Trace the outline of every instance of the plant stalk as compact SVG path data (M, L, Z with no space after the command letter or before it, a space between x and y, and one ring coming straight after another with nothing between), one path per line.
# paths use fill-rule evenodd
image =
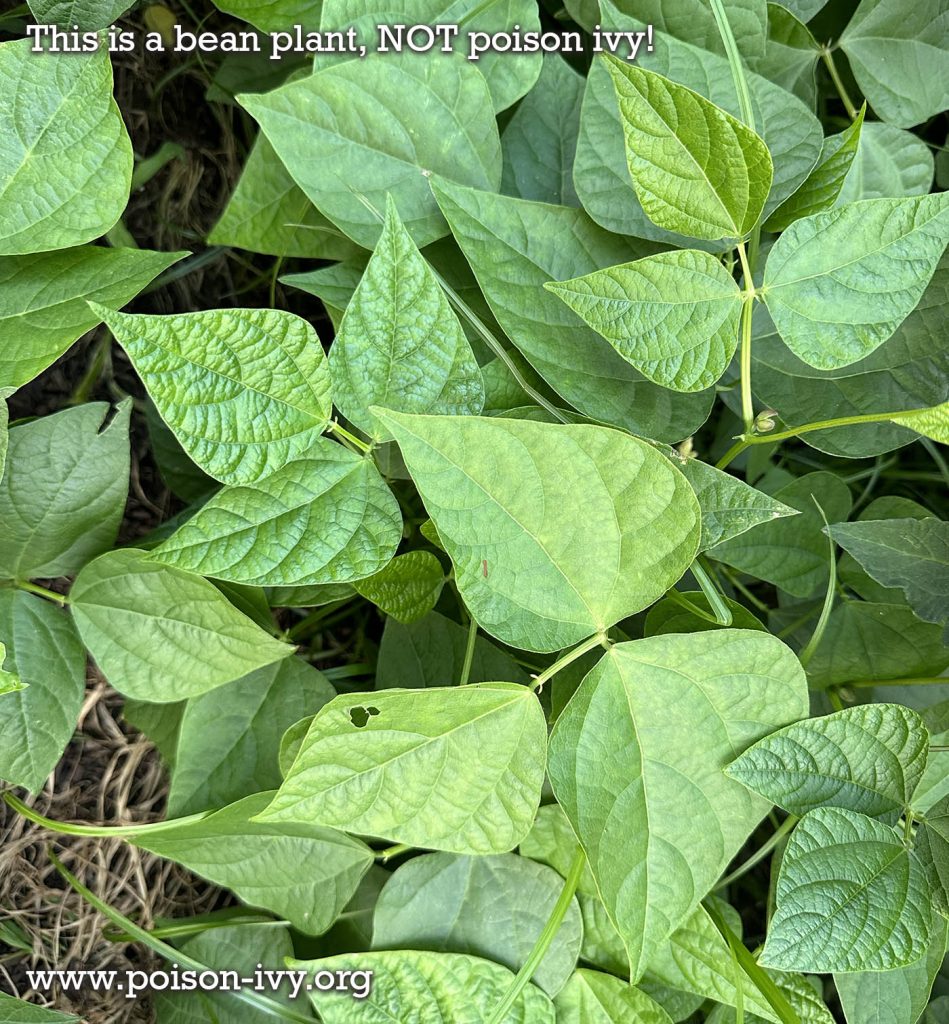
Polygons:
M748 872L769 855L772 851L791 830L799 819L793 815L789 815L765 843L737 868L719 881L712 891L717 892L725 888Z
M533 689L538 693L550 679L569 665L600 644L608 644L605 633L597 633L568 652L538 675L533 682Z
M461 674L460 685L467 685L469 681L472 667L475 650L478 628L478 624L473 615L469 613L469 627L465 653Z
M849 96L834 60L832 50L828 45L820 48L820 55L829 73L835 87L849 117L854 121L860 113Z
M62 607L70 603L68 597L28 581L15 581L14 586L18 589L42 597L57 604Z

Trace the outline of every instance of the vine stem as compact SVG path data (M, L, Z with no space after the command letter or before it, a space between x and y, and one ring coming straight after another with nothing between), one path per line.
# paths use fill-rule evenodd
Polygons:
M515 977L510 987L490 1018L488 1024L502 1024L508 1012L530 980L548 950L560 927L574 897L587 859L582 849L578 846L560 894L543 929L526 960Z
M598 633L586 641L582 642L543 671L535 679L532 687L538 693L550 679L569 665L600 644L609 644L605 633Z
M710 0L711 7L728 59L744 123L755 131L755 121L750 90L748 86L741 57L722 0Z
M806 669L813 655L824 636L832 610L836 591L837 581L836 544L829 531L829 523L822 507L812 494L812 499L827 529L827 533L829 553L829 578L824 600L817 624L811 637L799 656L800 664Z
M854 121L857 117L859 112L849 96L834 60L832 50L828 44L820 48L820 54L849 117Z
M460 681L460 685L467 685L469 681L473 662L478 629L478 624L475 618L469 613L469 627L466 647Z
M717 892L723 889L748 872L769 855L772 851L791 830L799 819L793 815L789 815L765 843L737 868L720 880L718 884L714 887L713 892Z
M742 416L745 432L750 434L754 425L753 395L751 387L752 365L752 337L754 293L753 275L744 243L739 241L737 248L744 278L745 294L742 304L739 332L740 340L740 379Z
M62 607L70 603L68 597L27 581L16 581L14 584L15 588L43 597L57 604Z

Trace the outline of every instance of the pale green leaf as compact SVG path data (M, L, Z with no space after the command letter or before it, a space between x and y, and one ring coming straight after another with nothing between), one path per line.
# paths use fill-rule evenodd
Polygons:
M280 278L281 282L316 296L322 301L334 326L338 330L344 312L365 270L368 260L368 254L361 254L345 261L312 271L286 275Z
M379 896L373 921L373 947L377 949L418 949L471 954L503 965L515 972L522 967L544 927L563 888L563 878L550 868L514 854L476 857L437 853L411 859L393 874ZM582 939L582 923L578 905L572 901L561 925L531 979L552 998L564 987L576 965Z
M223 487L148 556L152 559L182 569L222 579L259 586L299 586L347 582L378 572L392 557L402 535L401 515L396 500L371 461L325 438L314 437L305 453L253 483Z
M85 688L85 654L70 618L52 604L24 592L0 589L0 640L5 646L5 659L0 666L5 672L15 674L24 686L21 690L4 694L0 707L0 779L35 793L39 791L59 760L76 726Z
M792 93L804 102L811 111L815 108L817 97L816 69L820 56L819 47L808 27L784 5L768 2L768 31L764 51L760 56L752 56L748 63L752 70Z
M475 415L483 410L484 388L480 370L459 322L431 267L420 253L402 223L390 195L383 231L363 276L348 305L329 355L334 403L346 419L378 441L392 439L368 408L376 404L404 412Z
M826 370L845 366L867 356L887 340L919 302L949 241L949 202L944 194L914 198L865 200L796 221L779 238L768 256L762 294L779 333L791 350L809 365Z
M699 506L687 481L656 449L638 439L607 428L472 417L426 417L390 413L383 420L399 442L408 467L454 566L458 588L470 612L487 632L522 649L552 652L580 641L654 602L683 574L696 554L700 529ZM578 494L584 495L584 522L578 522L573 512Z
M816 14L820 12L828 0L786 0L782 5L792 12L793 14L803 22L809 22Z
M637 980L669 936L688 918L767 811L768 804L725 776L721 769L743 748L778 727L808 714L805 674L791 651L773 637L754 631L724 630L697 634L662 636L616 645L589 674L558 720L550 740L549 772L554 792L583 844L601 896L629 951L632 980Z
M101 321L85 301L92 300L111 307L123 306L163 271L184 257L186 253L161 253L135 249L116 249L87 245L55 252L21 256L0 257L0 384L19 387L35 377L64 353L71 344Z
M717 258L698 250L679 250L660 254L562 282L546 285L647 378L664 387L686 392L703 390L715 384L730 363L737 346L742 297L734 278Z
M17 999L0 991L0 1020L5 1024L74 1024L80 1024L80 1019L72 1015L34 1005Z
M895 414L889 417L891 421L901 426L906 426L920 434L944 444L949 444L949 401L938 406L929 408L911 410Z
M266 589L267 601L271 607L308 608L321 606L350 598L356 593L350 584L326 584L309 586L273 587Z
M892 198L926 194L931 190L934 173L934 159L931 151L924 141L909 131L878 122L866 122L862 129L859 147L841 190L838 203L874 198Z
M130 400L124 401L108 425L103 425L110 408L104 403L89 403L16 426L9 432L9 464L0 481L0 576L17 579L49 578L76 573L87 561L113 546L126 503L130 462L129 439Z
M671 1019L664 1009L644 992L620 979L600 972L583 969L575 972L565 987L556 998L557 1024L671 1024Z
M835 1019L817 990L824 988L821 980L814 976L781 972L767 972L768 977L772 980L791 1011L797 1015L796 1020L802 1024L835 1024ZM736 1024L736 1009L720 1004L706 1017L706 1024ZM757 1014L745 1014L745 1024L761 1024L763 1018Z
M714 53L722 54L726 52L711 5L703 0L618 0L617 9L628 12L644 23L653 25L655 30ZM768 24L768 12L765 0L729 0L725 11L739 51L745 60L763 54ZM640 55L645 56L643 45Z
M92 54L32 53L29 39L20 39L0 44L0 93L7 98L0 111L0 255L21 255L87 243L108 231L118 220L129 196L133 159L131 144L112 92L112 67L105 47Z
M430 612L438 601L445 578L444 570L438 558L429 551L412 551L396 557L372 576L357 581L354 585L358 593L369 600L387 615L402 623L410 623L422 618Z
M332 66L262 96L244 95L239 101L256 118L288 171L314 204L358 244L373 248L382 228L376 214L360 200L364 197L380 214L390 193L409 232L420 247L446 234L447 228L429 188L428 174L437 173L466 185L493 190L499 185L501 168L500 143L486 81L470 62L446 59L438 52L423 56L416 54L379 54ZM352 182L360 182L359 194L354 191Z
M820 973L889 970L913 963L925 954L934 929L931 887L920 861L894 829L864 815L836 807L822 807L808 813L795 828L785 850L776 889L776 908L759 963L780 970L800 970Z
M111 684L124 695L161 704L192 697L239 678L292 654L294 648L273 638L230 604L217 588L200 577L150 562L142 552L127 548L102 555L82 569L70 593L72 612L84 643Z
M337 697L317 713L279 792L261 819L274 822L303 820L431 849L477 854L507 852L528 832L538 806L545 768L546 724L540 704L530 689L516 684L487 683L447 689L391 690Z
M222 309L166 316L124 314L95 307L129 356L159 412L191 458L209 474L225 483L252 483L308 450L326 425L331 411L329 372L316 331L302 318L278 309Z

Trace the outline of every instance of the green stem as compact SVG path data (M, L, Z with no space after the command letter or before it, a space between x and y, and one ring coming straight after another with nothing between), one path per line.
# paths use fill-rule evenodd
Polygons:
M935 744L931 744L929 747L930 752L945 752L949 751L949 745Z
M468 635L464 659L461 674L460 685L467 685L470 677L475 650L478 628L478 624L474 616L470 616Z
M111 351L111 337L106 333L100 337L95 346L91 360L85 373L69 398L69 404L76 405L85 403L89 398L102 373Z
M714 615L717 624L726 627L731 625L733 618L731 610L715 583L697 558L691 566L692 573L702 590Z
M756 128L751 95L745 74L742 59L727 16L724 3L720 0L710 0L712 10L727 56L743 120L746 125L753 130Z
M605 633L599 633L578 645L551 665L537 676L533 683L533 688L537 693L554 676L573 662L600 644L609 644Z
M736 869L722 878L714 888L713 893L725 888L748 872L769 855L772 851L791 830L799 819L793 815L789 815L765 843Z
M413 848L406 844L395 844L376 854L375 859L383 863L386 863L393 858L409 851Z
M354 600L351 596L318 608L311 612L289 629L287 633L288 639L294 642L298 642L310 635L320 626L325 624L340 609L349 605Z
M881 680L863 680L849 681L842 685L847 688L861 688L881 686L937 685L949 685L949 676L942 676L938 677L915 677Z
M341 438L357 448L362 452L366 454L372 451L372 445L365 442L341 426L338 422L334 420L330 424L328 428L331 432L336 434Z
M841 100L851 120L855 120L859 112L850 97L845 87L833 57L832 51L827 45L820 48L820 54Z
M823 509L816 498L811 496L825 525L828 529L829 567L829 578L824 600L819 618L811 637L799 656L800 663L805 669L824 636L833 606L837 583L836 544L829 532L829 524Z
M744 244L740 242L737 247L743 273L745 293L742 305L739 329L741 398L742 416L745 432L750 433L754 426L754 416L752 386L752 338L754 291L753 273Z
M578 846L559 897L552 910L549 918L526 960L515 977L510 987L490 1018L488 1024L502 1024L518 997L530 980L546 954L562 923L575 895L586 861L584 851Z
M828 699L831 705L836 712L844 711L844 706L840 696L834 687L826 691Z
M66 596L27 581L15 581L14 586L18 589L43 597L57 604L62 607L69 603L69 598Z
M673 588L666 592L666 597L670 599L697 617L710 623L719 624L715 616L696 605L684 595Z

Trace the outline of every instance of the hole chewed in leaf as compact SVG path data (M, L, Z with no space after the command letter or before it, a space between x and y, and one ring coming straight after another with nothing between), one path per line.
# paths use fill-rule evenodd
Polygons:
M349 709L349 714L352 724L357 728L364 728L367 724L370 718L379 714L379 709L373 706L356 706Z

